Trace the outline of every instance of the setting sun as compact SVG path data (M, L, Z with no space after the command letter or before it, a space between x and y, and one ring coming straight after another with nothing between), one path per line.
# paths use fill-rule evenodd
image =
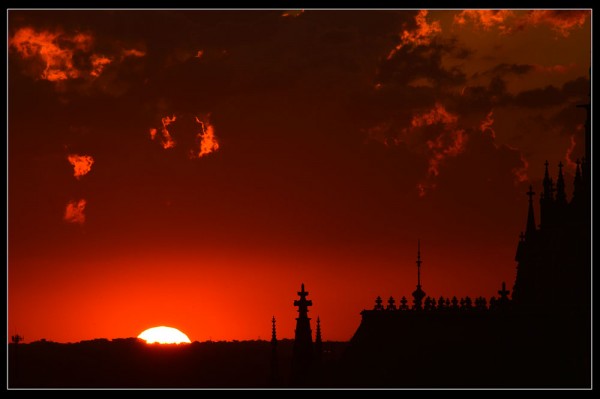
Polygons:
M163 326L158 326L160 327L155 327L145 330L137 337L144 340L149 344L155 343L166 344L170 344L191 343L191 342L187 335L175 328Z

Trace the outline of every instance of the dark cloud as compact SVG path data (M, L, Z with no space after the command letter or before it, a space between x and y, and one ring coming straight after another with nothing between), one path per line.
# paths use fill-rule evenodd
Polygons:
M510 102L514 105L522 107L538 108L551 107L561 105L571 104L578 101L584 101L582 95L589 86L588 80L584 78L577 78L577 79L566 83L560 88L550 85L542 88L524 91L516 94Z
M535 70L535 68L533 65L523 64L513 64L501 63L492 68L488 70L483 72L484 75L492 75L496 76L497 75L502 76L510 74L520 75L524 75L531 72Z

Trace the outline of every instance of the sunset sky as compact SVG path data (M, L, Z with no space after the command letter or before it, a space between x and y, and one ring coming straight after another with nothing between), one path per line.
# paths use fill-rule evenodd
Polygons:
M503 280L513 289L517 238L525 226L529 183L538 193L546 159L554 178L562 161L570 197L576 158L583 157L585 110L574 106L588 101L591 57L591 11L319 10L58 11L8 10L8 336L19 333L29 342L43 338L60 342L136 336L147 328L163 325L178 328L193 341L270 338L272 316L276 316L278 338L294 338L297 292L303 282L313 303L308 316L321 318L323 340L349 340L360 323L360 310L373 307L376 296L409 297L416 285L416 240L421 239L423 289L429 296L495 296Z

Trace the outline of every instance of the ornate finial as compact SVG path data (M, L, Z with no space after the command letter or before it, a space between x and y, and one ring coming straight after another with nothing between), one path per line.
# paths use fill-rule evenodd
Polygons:
M388 304L386 308L388 310L396 310L395 300L391 295L390 298L388 300Z

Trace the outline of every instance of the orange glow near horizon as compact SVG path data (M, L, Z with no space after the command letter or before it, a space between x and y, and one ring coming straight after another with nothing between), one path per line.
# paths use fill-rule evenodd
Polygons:
M148 329L139 334L138 338L145 340L149 344L157 343L162 344L178 344L191 343L191 342L187 335L175 328L163 326L159 326Z

